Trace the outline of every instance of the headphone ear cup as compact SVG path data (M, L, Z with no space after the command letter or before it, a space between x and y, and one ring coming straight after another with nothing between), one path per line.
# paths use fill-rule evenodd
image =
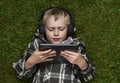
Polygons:
M68 36L72 36L74 34L75 30L74 26L71 24L70 24L68 28L68 34L67 32Z
M45 35L45 31L44 26L45 25L41 24L39 26L39 33Z

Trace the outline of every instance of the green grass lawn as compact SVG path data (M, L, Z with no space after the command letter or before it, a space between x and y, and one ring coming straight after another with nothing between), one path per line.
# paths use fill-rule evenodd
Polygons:
M23 80L19 80L16 76L16 75L12 67L12 63L22 57L22 55L27 45L31 40L33 36L36 31L38 25L37 22L40 12L49 7L53 5L60 5L71 11L74 17L75 23L77 30L75 34L75 37L79 37L86 43L87 53L90 60L92 61L96 68L96 74L94 78L90 83L120 83L120 0L0 0L0 83L31 83L32 79Z

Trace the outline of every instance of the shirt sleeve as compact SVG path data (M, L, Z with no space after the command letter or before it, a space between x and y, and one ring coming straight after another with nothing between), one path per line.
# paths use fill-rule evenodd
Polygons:
M24 55L23 58L19 59L18 61L13 63L13 69L16 71L17 77L21 79L22 78L28 78L32 76L35 72L37 69L36 65L29 69L25 69L25 63L26 61L36 49L40 48L39 47L37 39L33 39L33 41L32 42L28 44L28 46L23 55Z
M81 80L82 79L86 82L87 82L93 79L93 77L95 73L95 68L91 62L90 63L90 59L89 61L86 55L86 51L84 42L79 42L78 46L79 45L78 51L79 50L80 51L83 57L86 61L88 65L88 67L84 70L82 70L76 65L75 64L73 70L76 77L76 78Z

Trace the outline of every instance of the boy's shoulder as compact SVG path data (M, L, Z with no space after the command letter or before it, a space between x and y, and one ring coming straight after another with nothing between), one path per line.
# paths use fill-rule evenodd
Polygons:
M65 44L63 43L70 44L74 44L81 45L85 46L85 44L80 38L80 37L75 38L71 37L69 37L64 41L61 43Z
M79 45L80 44L84 46L85 46L85 43L79 38L74 38L73 40L73 44L74 43Z
M33 40L36 40L40 43L47 43L48 42L42 34L36 33L35 34Z

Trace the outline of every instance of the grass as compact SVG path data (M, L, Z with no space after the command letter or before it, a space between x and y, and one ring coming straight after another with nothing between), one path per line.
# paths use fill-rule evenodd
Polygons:
M32 79L23 80L19 80L16 76L15 72L12 68L12 63L22 57L22 55L27 45L30 41L36 31L38 25L37 23L38 17L41 11L51 6L52 5L60 5L71 11L74 17L75 25L77 29L77 30L75 34L76 37L80 37L86 44L87 52L89 59L92 61L96 68L96 74L94 79L89 83L119 83L120 81L120 5L120 1L118 0L1 0L0 3L0 83L31 83Z

